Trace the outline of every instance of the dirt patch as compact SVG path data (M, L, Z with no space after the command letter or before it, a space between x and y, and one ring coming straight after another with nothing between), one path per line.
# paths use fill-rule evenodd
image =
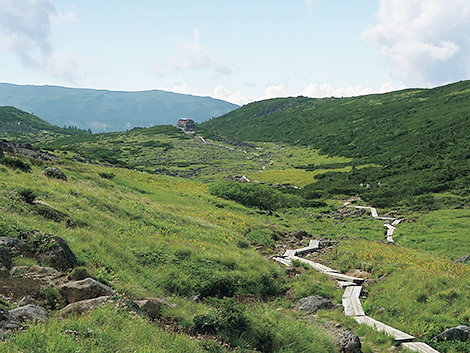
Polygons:
M28 295L35 299L41 299L41 290L44 285L43 281L27 278L0 278L0 294L6 297L11 298L15 300L19 300Z

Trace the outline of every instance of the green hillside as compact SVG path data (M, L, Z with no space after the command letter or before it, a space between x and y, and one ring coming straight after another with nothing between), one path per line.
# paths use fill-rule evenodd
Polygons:
M469 174L470 170L468 146L470 142L470 80L432 89L411 89L383 94L349 98L308 99L304 97L276 99L252 103L201 125L213 132L246 140L279 141L319 149L326 155L353 158L351 162L342 166L355 167L348 173L332 173L320 175L315 179L321 182L310 185L310 189L320 195L351 195L364 192L358 185L372 183L375 188L371 194L363 193L364 198L376 206L388 206L400 204L421 204L414 196L446 191L461 192L470 186ZM297 164L297 168L314 171L319 168L313 164ZM425 203L432 208L435 200L427 198ZM387 188L376 188L379 181Z
M74 126L86 130L90 129L94 132L102 132L123 131L136 127L149 127L155 125L176 125L177 120L184 117L190 118L197 122L201 122L228 112L239 106L209 97L203 97L167 92L159 90L132 92L85 89L80 89L52 86L15 85L0 82L0 105L13 106L36 115L52 124L60 126Z
M10 141L16 141L28 143L34 143L46 141L61 137L67 137L92 134L90 133L92 132L79 129L75 127L60 127L51 124L33 115L13 107L0 107L0 138L6 139Z
M20 331L8 331L0 345L1 352L36 351L110 351L229 352L325 352L336 352L332 339L326 332L333 324L360 334L364 352L387 352L392 345L392 340L345 317L342 308L320 311L315 318L293 309L295 303L304 296L321 295L340 305L342 293L331 280L296 263L290 271L272 261L272 256L280 255L286 247L300 247L311 238L339 240L345 233L349 240L339 242L333 251L322 253L318 260L344 273L350 270L367 271L370 280L369 296L363 305L369 315L411 334L444 352L468 352L468 344L434 344L431 339L445 329L468 322L469 297L465 294L470 283L468 265L454 264L450 260L470 253L464 230L469 226L469 209L432 211L426 216L410 210L397 215L406 221L398 227L396 241L406 247L383 244L383 226L367 214L351 212L336 200L327 200L326 204L299 207L294 204L282 206L276 210L276 216L216 196L212 186L184 179L78 162L68 153L55 165L16 156L9 156L31 166L27 173L8 165L0 166L0 236L17 237L23 231L39 230L65 239L77 257L80 265L91 276L112 287L119 293L113 302L85 315L28 324ZM136 316L125 307L126 300L145 297L165 298L172 305L165 307L150 320ZM39 175L46 166L58 167L68 176L68 181L48 179ZM56 292L45 292L53 315L65 302ZM16 308L18 298L13 293L1 293L0 306ZM13 265L31 265L37 263L32 258L16 257ZM288 234L301 229L306 229L310 236L301 240ZM214 328L210 335L204 332L207 322ZM192 302L192 295L200 295L201 302ZM282 201L281 193L267 192ZM302 161L300 151L293 150ZM468 205L468 197L460 200ZM267 184L258 190L262 194Z

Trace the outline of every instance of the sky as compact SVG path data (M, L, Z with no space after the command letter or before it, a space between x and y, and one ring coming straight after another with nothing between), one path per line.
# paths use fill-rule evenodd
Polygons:
M0 82L16 84L49 85L122 91L140 91L158 89L180 93L213 97L241 105L258 100L285 96L342 97L384 92L406 88L429 88L470 78L470 0L290 0L132 0L0 0Z

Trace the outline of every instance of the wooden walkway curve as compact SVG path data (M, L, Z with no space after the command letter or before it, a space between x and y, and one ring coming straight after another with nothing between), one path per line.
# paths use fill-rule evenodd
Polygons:
M293 260L307 264L319 272L327 275L331 278L337 280L341 287L345 287L345 291L342 298L342 303L346 316L352 317L356 322L370 326L379 331L383 331L391 336L405 348L418 353L440 353L426 344L421 342L413 342L415 337L378 321L365 315L360 300L362 289L361 285L364 281L364 279L341 274L335 270L323 265L297 256L299 254L308 253L321 250L322 242L317 240L310 240L309 245L303 248L294 250L288 250L280 257L275 257L274 260L286 266L290 267ZM383 224L387 229L386 237L388 242L394 243L392 236L395 229L394 226L400 223L401 219L386 217L379 217L376 209L371 207L357 206L351 206L346 203L346 206L362 209L370 209L372 217L379 220L384 220L392 222Z

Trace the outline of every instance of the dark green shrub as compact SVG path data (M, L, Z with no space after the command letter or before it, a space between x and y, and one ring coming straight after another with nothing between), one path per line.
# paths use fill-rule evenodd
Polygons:
M273 247L274 245L273 238L278 238L276 234L268 230L264 229L258 229L250 232L246 235L249 241L253 244L260 245L268 247Z
M59 309L64 306L66 302L64 297L54 286L50 285L48 285L41 290L41 296L44 298L45 302L45 307L50 310L55 310Z
M27 163L20 159L16 158L12 158L4 156L5 157L0 158L0 164L1 164L13 169L18 169L24 172L31 172L31 166Z
M34 202L37 197L37 195L35 191L29 188L27 188L20 190L18 193L26 203L32 204Z
M212 195L226 199L235 201L247 207L255 207L264 210L271 210L273 211L282 208L299 207L301 204L302 198L298 196L289 194L285 194L270 186L262 184L252 183L241 183L228 181L210 185L210 192Z
M100 177L107 179L111 179L110 180L114 178L115 176L115 174L113 173L99 172L101 173L98 173Z
M247 241L241 240L240 239L237 243L237 247L241 249L246 249L250 247L250 245Z
M86 268L82 266L81 267L77 267L73 269L73 271L69 274L70 279L77 281L78 280L82 280L86 278L90 277Z

